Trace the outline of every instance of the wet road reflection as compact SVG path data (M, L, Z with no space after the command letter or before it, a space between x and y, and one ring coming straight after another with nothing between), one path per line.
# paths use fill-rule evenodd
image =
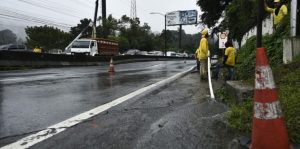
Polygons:
M112 75L107 74L107 66L80 67L49 69L29 70L25 72L4 72L0 74L0 138L8 136L31 132L42 129L78 114L108 102L132 92L136 90L154 83L169 77L187 69L194 65L195 61L187 61L187 64L182 61L159 61L157 62L147 62L124 64L115 65L116 73Z

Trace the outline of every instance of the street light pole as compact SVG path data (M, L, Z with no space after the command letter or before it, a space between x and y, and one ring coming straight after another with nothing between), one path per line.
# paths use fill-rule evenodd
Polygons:
M164 14L156 12L152 12L149 14L157 14L163 16L164 16L165 20L165 25L164 38L164 43L165 41L164 46L165 49L164 50L164 55L167 56L166 52L167 53L166 51L167 47L166 39L167 41L167 37L166 33L167 35L166 30L167 32L166 28L167 24L166 25L167 19L166 18L166 14Z
M166 21L167 23L166 15L167 14L164 15L165 19L165 30L164 34L165 42L165 49L164 53L166 57L167 55L167 51L166 53L167 45L166 47L167 42L166 44L167 35L166 37L167 33L166 26L167 26Z

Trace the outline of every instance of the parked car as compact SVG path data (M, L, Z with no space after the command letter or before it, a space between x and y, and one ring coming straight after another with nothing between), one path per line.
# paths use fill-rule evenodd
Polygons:
M130 49L126 51L123 55L140 55L140 53L141 51L137 49Z
M32 52L32 50L27 48L25 45L13 44L6 44L8 45L4 45L0 46L0 51L13 51L28 52Z
M148 55L148 52L146 51L140 51L140 55Z
M167 56L170 56L175 57L176 56L176 52L172 51L167 51Z
M49 53L54 54L62 54L63 53L61 49L51 49L50 48Z
M149 50L148 55L155 56L163 56L165 54L161 51L150 51Z

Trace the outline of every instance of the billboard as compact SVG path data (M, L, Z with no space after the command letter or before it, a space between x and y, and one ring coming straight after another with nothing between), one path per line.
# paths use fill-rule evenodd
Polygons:
M196 24L197 22L197 10L188 10L186 11L176 11L167 13L166 16L167 26L182 25Z

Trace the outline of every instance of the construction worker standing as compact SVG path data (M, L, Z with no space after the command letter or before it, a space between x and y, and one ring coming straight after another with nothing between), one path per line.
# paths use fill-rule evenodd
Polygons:
M202 36L201 40L200 41L199 47L195 53L196 55L197 53L197 57L200 62L200 75L201 79L207 79L207 62L209 54L208 39L207 41L208 35L208 30L207 28L205 29L201 32Z
M226 49L225 50L224 60L223 63L225 67L226 68L227 68L228 75L227 73L225 80L225 81L228 80L234 80L234 70L236 59L236 50L233 46L231 42L231 41L228 40L225 44Z
M274 4L275 8L269 8L266 3L265 1L265 10L270 13L272 13L272 14L274 21L274 25L275 29L276 27L288 13L288 9L287 9L286 5L281 4L280 0L274 0Z

